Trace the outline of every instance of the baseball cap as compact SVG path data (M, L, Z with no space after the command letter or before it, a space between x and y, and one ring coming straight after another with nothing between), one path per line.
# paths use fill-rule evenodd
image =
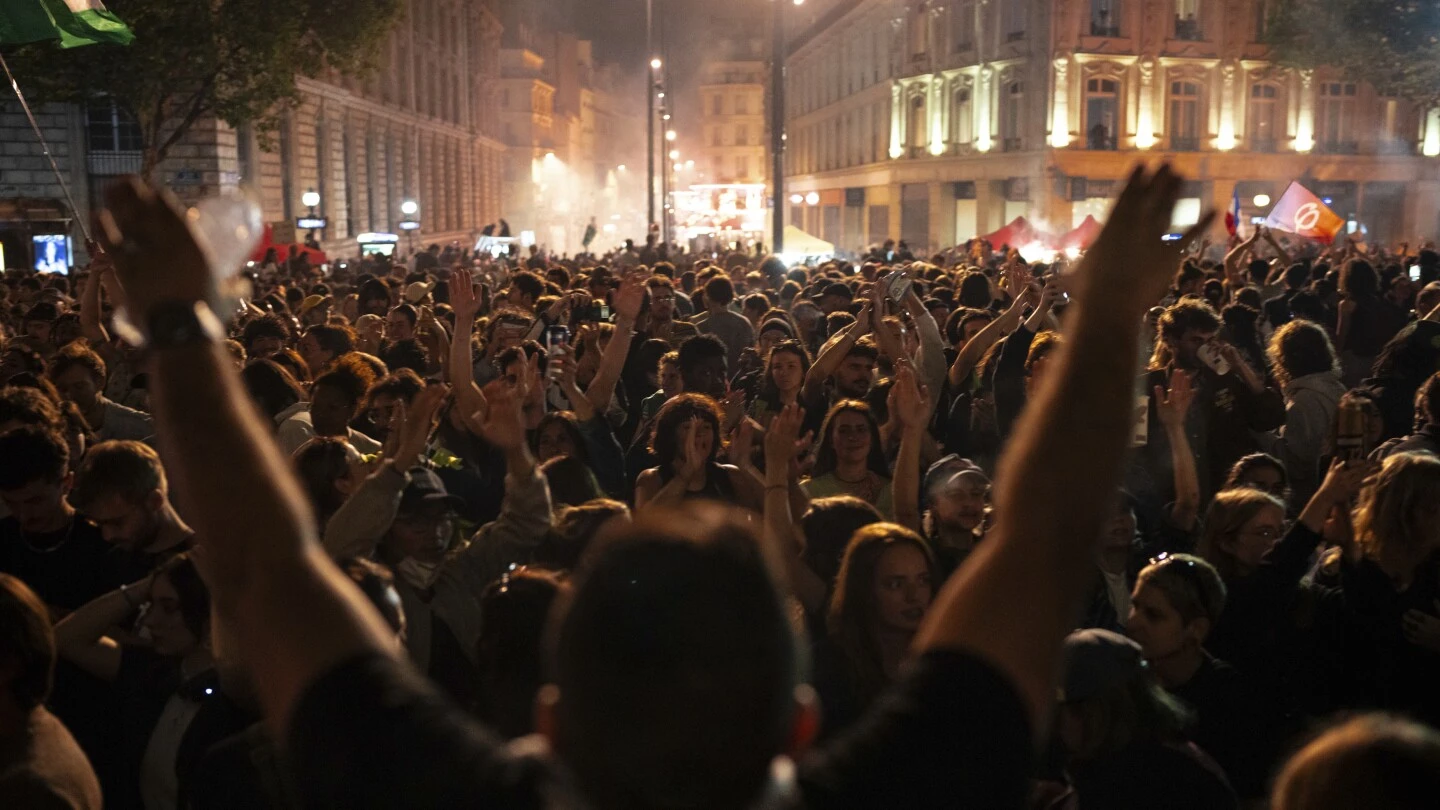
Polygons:
M24 317L24 321L45 321L52 322L58 319L60 315L60 311L55 303L47 301L40 301L32 306L26 313Z
M437 282L431 281L429 282L412 282L406 289L404 295L405 300L412 304L417 304L430 294Z
M789 324L778 318L773 318L763 322L759 331L760 334L773 331L781 332L787 336L793 338L794 334Z
M968 473L977 474L989 480L981 468L973 462L956 454L952 453L934 462L925 472L923 483L923 492L927 499L934 489L947 482L959 475Z
M853 298L853 293L849 285L843 282L836 281L829 284L825 287L822 295L835 295L849 300Z
M1083 701L1126 683L1144 673L1147 667L1141 647L1131 639L1109 630L1093 628L1073 632L1065 639L1063 649L1064 666L1059 697L1060 702Z
M298 314L302 316L306 314L317 307L327 303L333 302L333 296L309 295L301 303L298 310Z
M462 499L449 493L440 477L431 469L423 467L416 467L409 470L409 481L402 495L399 513L412 513L430 504L443 503L457 511L465 505Z

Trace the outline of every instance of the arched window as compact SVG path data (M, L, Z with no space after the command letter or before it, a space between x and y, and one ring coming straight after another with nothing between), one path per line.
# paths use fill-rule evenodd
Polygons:
M1003 91L1000 103L1000 134L1003 151L1019 151L1023 149L1022 114L1024 99L1024 82L1017 79L1002 84Z
M1354 122L1357 87L1353 82L1327 82L1320 85L1319 107L1316 123L1317 140L1323 152L1347 154L1355 151L1356 140Z

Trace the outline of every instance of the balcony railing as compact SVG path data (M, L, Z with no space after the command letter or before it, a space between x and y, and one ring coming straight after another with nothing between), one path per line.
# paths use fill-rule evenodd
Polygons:
M1086 146L1088 150L1112 151L1117 148L1115 135L1103 129L1097 129L1087 133Z
M1121 31L1118 25L1096 21L1092 21L1090 31L1090 36L1116 38L1122 36Z
M1273 153L1277 151L1277 140L1273 138L1252 138L1250 144L1250 151L1260 153Z
M1343 155L1354 155L1358 153L1358 144L1354 141L1323 141L1316 144L1316 150L1322 154Z
M1200 138L1191 136L1172 136L1170 140L1171 142L1171 151L1181 151L1188 152L1199 151L1200 147Z
M1017 152L1023 150L1023 139L1015 137L1001 139L1002 151L1007 152Z
M1201 41L1204 37L1198 20L1192 17L1182 18L1177 15L1175 19L1175 39L1179 40L1196 41Z
M103 151L97 150L89 152L87 159L89 173L98 176L111 176L131 174L137 174L143 169L143 153L139 151Z

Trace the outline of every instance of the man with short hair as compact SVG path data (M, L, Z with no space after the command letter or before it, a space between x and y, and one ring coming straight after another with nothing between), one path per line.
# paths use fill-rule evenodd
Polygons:
M853 298L853 292L849 285L840 281L834 281L824 287L818 302L821 309L827 316L836 312L849 312Z
M50 695L56 661L55 639L46 607L34 591L17 577L0 574L0 706L0 808L65 808L69 810L99 810L103 806L100 785L87 758L63 723L44 707Z
M527 270L515 273L511 276L510 285L506 291L505 298L509 305L532 315L535 313L536 303L545 292L545 284L541 277L534 272Z
M385 330L385 342L391 343L414 338L418 314L414 306L402 302L389 310L386 317Z
M704 292L705 313L695 318L694 322L700 333L716 335L724 344L727 351L726 358L730 368L738 367L742 354L747 347L753 347L755 340L755 331L751 322L741 315L728 309L735 296L733 282L723 275L716 275L706 282Z
M148 414L113 402L102 394L106 381L106 365L99 355L82 344L72 344L59 351L50 363L48 374L50 379L64 398L77 406L98 441L114 439L143 440L153 435L152 419Z
M0 499L11 514L0 521L0 571L19 577L38 593L46 604L62 611L72 610L113 587L103 575L110 548L97 528L78 514L67 498L74 479L68 468L69 452L63 438L39 426L24 426L0 435Z
M158 454L148 446L136 441L109 441L97 445L88 451L76 475L76 485L69 500L98 527L104 539L121 552L113 559L114 581L133 582L144 578L173 556L187 550L192 545L193 533L176 512L168 497L168 482Z
M728 393L728 378L727 347L715 335L701 335L682 342L678 353L683 392L705 394L719 401Z

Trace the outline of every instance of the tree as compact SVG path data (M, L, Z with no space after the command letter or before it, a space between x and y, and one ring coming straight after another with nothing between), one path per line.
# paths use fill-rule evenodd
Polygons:
M272 132L284 110L298 102L297 76L316 76L330 69L359 77L374 69L374 55L400 15L401 0L110 0L106 5L132 28L136 38L132 46L96 45L62 51L47 44L24 46L10 59L18 80L39 101L85 102L107 97L136 118L143 136L143 172L147 177L197 121L212 115L235 127L249 123L262 132Z
M1338 68L1350 79L1367 82L1384 95L1407 99L1426 109L1440 105L1440 3L1435 0L1279 0L1268 21L1266 40L1272 46L1276 63L1284 67L1311 69L1327 66Z

